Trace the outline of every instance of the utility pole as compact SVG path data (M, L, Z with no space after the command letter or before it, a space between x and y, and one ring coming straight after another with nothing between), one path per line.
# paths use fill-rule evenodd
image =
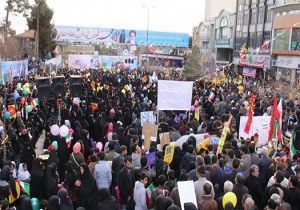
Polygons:
M148 42L149 38L149 16L150 8L149 6L142 6L146 8L147 8L147 28L146 37L147 41L146 46L146 61L149 65L148 58L148 52L149 40ZM150 7L152 8L154 8L154 6Z
M36 27L35 42L35 55L36 59L38 58L39 54L39 17L40 19L39 15L40 17L39 11L40 13L40 1L38 0L37 3L38 4L37 7L37 16Z

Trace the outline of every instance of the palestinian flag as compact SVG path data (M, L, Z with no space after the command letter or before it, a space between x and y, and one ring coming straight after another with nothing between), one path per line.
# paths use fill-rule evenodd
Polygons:
M31 106L34 108L39 105L38 99L36 98L35 98L31 100Z
M215 97L215 95L213 91L210 91L209 98L210 101L213 101Z

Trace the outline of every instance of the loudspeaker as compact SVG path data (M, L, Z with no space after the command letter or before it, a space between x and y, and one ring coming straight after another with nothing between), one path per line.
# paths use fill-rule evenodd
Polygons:
M80 76L73 75L71 76L70 77L70 97L80 97L82 93L82 77Z
M38 96L38 100L41 101L47 100L51 98L50 84L49 77L42 77L37 79L37 83L36 87L37 85Z
M65 93L64 81L64 77L62 76L57 76L52 78L52 92L55 98L61 98L65 96L66 92Z

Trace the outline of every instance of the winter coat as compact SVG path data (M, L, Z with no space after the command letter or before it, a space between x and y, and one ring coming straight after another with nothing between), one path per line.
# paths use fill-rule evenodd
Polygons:
M146 193L144 184L139 181L137 181L135 182L134 195L134 200L136 204L135 206L135 210L147 210L146 197Z

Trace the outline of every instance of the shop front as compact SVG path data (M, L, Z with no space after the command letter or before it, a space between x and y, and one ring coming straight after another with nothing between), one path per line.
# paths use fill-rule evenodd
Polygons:
M271 64L277 68L276 79L277 81L282 80L289 83L293 86L295 83L298 84L300 83L300 56L294 56L278 55L276 60Z
M261 55L254 53L252 54L248 54L243 57L240 57L239 62L239 66L242 67L242 71L244 76L249 76L253 78L265 78L267 72L270 66L270 59L271 59L270 55Z

